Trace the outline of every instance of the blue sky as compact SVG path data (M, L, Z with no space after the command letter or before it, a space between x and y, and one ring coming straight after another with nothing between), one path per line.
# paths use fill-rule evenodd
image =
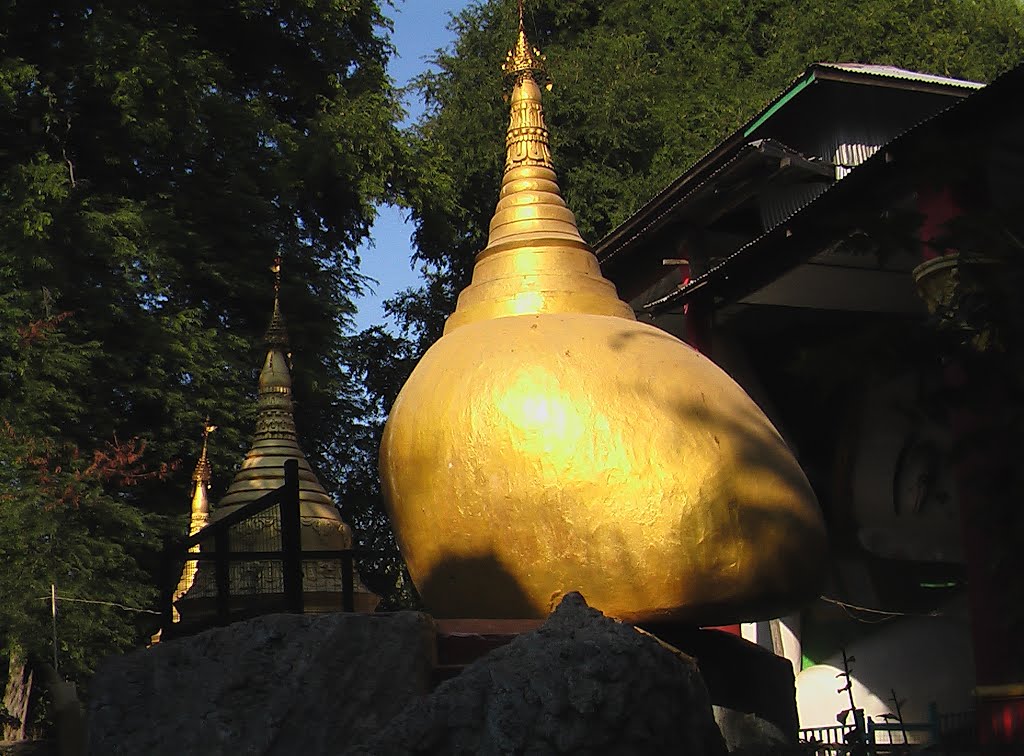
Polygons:
M396 292L418 283L418 275L410 263L412 225L405 222L403 211L392 207L381 207L371 235L371 243L360 248L363 273L378 281L373 293L357 300L358 312L355 318L356 331L385 322L381 303ZM393 43L398 52L389 65L389 72L397 86L403 86L428 67L426 61L436 49L448 46L454 39L447 27L450 16L468 5L471 0L407 0L396 4L397 8L384 10L394 21ZM405 103L411 121L422 113L422 102L411 100Z

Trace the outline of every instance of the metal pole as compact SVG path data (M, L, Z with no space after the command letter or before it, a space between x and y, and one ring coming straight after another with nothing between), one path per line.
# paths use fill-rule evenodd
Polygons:
M230 571L229 558L230 542L228 530L222 526L217 528L214 535L215 564L216 602L218 623L222 625L228 624L230 613Z
M344 612L354 612L354 574L353 555L351 550L346 550L342 556L342 608Z
M284 464L284 484L279 490L279 507L281 526L281 544L283 568L283 587L288 612L303 613L304 607L301 543L301 520L299 506L300 487L297 460L289 459Z
M170 639L170 627L173 623L174 611L173 603L175 586L173 579L172 561L175 551L172 542L168 539L164 539L159 566L159 580L161 619L161 632L166 635L166 639ZM199 565L185 561L183 566L183 571L191 564Z
M863 710L855 709L853 713L857 735L857 738L850 753L855 756L867 756L870 741L867 736L867 727Z
M58 655L56 618L57 610L55 584L51 583L51 604L52 626L53 648L54 666L54 670L58 671Z
M931 742L934 745L943 744L943 752L946 752L945 745L943 742L941 727L941 720L937 703L931 700L928 705L928 716L930 728Z

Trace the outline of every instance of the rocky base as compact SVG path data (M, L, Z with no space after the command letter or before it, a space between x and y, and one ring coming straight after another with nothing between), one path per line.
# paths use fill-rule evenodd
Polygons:
M97 673L91 691L88 722L88 753L108 755L253 754L336 754L374 734L414 699L428 692L433 668L434 628L429 616L407 612L383 616L344 614L318 615L270 615L163 644L108 661Z
M768 688L772 696L792 699L792 672L784 682L771 665L745 661L742 652L710 630L670 639L697 657L696 661L646 632L608 618L588 606L580 594L569 594L541 627L521 633L505 646L480 650L484 655L431 692L438 642L437 629L429 616L415 613L384 615L271 615L172 641L110 661L96 675L90 699L88 745L93 754L350 754L436 754L677 753L706 756L790 753L795 743L785 702L768 708L748 698L750 689Z
M55 742L47 740L19 740L21 741L0 742L0 756L58 756L58 749Z
M682 753L698 756L721 756L727 751L714 721L710 701L694 662L632 627L612 620L587 606L580 594L569 594L541 628L518 637L509 645L491 652L428 696L414 703L371 740L346 752L350 756L376 754L507 754L608 753L625 754Z

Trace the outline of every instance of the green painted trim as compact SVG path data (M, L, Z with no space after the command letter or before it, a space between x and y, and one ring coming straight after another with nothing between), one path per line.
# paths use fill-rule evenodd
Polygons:
M744 138L749 136L762 125L787 103L808 86L815 81L815 74L812 72L808 77L796 85L761 116L749 127L743 133Z

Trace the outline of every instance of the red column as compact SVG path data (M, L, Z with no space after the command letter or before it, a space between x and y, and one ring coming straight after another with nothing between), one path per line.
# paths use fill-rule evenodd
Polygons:
M979 443L995 426L1001 406L998 389L991 386L972 386L962 365L954 364L946 369L946 385L957 394L969 388L975 396L985 396L985 403L979 408L961 405L951 408L950 415L954 439L974 441L961 445L966 449L955 462L953 471L959 500L976 674L976 693L979 741L984 744L1024 743L1024 651L1021 638L1013 635L1009 619L1014 610L1003 581L1017 579L1024 566L1019 551L1010 557L1010 564L997 564L997 557L1007 557L1010 546L992 513L993 509L1008 504L991 500L983 484L1000 474L1000 470L1011 463L999 443Z
M969 375L963 364L954 362L945 368L945 384L953 397L973 396L971 403L957 399L948 411L955 444L962 450L952 464L959 503L968 588L968 598L976 674L976 693L979 741L986 744L1024 742L1024 651L1020 644L1023 639L1012 637L1009 621L1012 609L1003 583L1007 569L1024 570L1024 559L1015 558L1013 566L996 569L994 557L1010 547L992 515L993 509L1007 503L993 500L985 485L1012 463L1001 444L984 441L992 438L1005 404L1001 401L999 377L991 375ZM962 214L950 188L920 190L918 197L918 208L923 216L920 233L922 259L927 261L956 251L935 243L945 234L947 223Z
M917 203L918 209L923 217L919 233L922 260L926 261L953 251L949 249L943 250L930 243L942 237L946 230L946 224L951 220L961 214L961 210L956 203L949 188L945 187L937 190L927 189L919 190Z

